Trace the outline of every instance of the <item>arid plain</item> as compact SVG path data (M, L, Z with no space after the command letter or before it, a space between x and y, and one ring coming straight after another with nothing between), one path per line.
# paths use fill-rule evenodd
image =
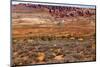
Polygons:
M12 47L12 56L13 64L18 65L38 64L56 63L75 62L91 61L95 61L96 59L96 45L95 41L96 37L96 16L96 12L95 8L87 8L64 6L57 6L34 4L25 4L22 3L18 4L13 4L12 7Z

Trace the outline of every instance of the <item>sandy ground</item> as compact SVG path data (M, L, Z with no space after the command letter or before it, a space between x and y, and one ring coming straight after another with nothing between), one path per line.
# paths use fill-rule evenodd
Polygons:
M18 65L34 64L38 64L55 63L73 62L90 61L95 61L96 59L96 55L95 51L96 47L95 40L95 15L94 15L90 17L81 17L83 16L76 17L58 18L57 19L53 17L47 13L38 13L34 12L36 13L26 13L28 14L22 13L12 13L12 43L13 41L12 47L13 51L12 52L12 56L13 64ZM60 22L62 23L59 23Z

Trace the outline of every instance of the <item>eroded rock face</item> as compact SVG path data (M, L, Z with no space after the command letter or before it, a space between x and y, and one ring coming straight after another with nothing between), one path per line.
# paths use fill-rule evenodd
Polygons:
M41 12L41 8L42 10L42 12L46 12L55 17L61 17L59 18L68 17L83 16L88 16L95 15L95 9L93 8L83 8L75 7L71 7L67 6L67 7L62 6L64 7L58 6L53 6L45 5L41 5L27 4L15 4L17 5L12 5L12 12L22 12L29 13L30 12L31 13L37 11L35 12ZM36 11L34 11L34 10L35 10Z

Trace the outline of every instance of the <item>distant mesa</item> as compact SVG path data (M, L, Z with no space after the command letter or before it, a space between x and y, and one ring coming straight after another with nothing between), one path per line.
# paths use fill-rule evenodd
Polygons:
M46 5L35 4L31 4L27 3L29 4L20 3L18 4L13 4L12 7L12 12L17 13L15 12L20 12L31 13L37 10L41 10L40 11L42 10L42 12L47 12L51 14L49 15L56 17L57 18L70 17L83 16L90 16L95 15L95 8L84 8L76 7L64 6L60 6Z

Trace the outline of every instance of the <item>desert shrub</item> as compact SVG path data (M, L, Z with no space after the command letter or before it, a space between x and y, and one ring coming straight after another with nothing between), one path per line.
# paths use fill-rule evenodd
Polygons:
M33 39L33 37L28 38L31 39Z
M66 38L66 36L61 36L62 39Z
M12 43L15 43L19 41L15 38L12 38Z
M66 37L69 38L73 36L69 35Z
M41 38L40 36L41 40L46 41L47 40L46 36L41 36Z
M49 36L47 37L49 42L50 41L52 40L52 37Z
M29 32L29 34L32 34L32 32Z
M32 36L34 37L30 37L30 39L35 40L39 37L36 36Z

